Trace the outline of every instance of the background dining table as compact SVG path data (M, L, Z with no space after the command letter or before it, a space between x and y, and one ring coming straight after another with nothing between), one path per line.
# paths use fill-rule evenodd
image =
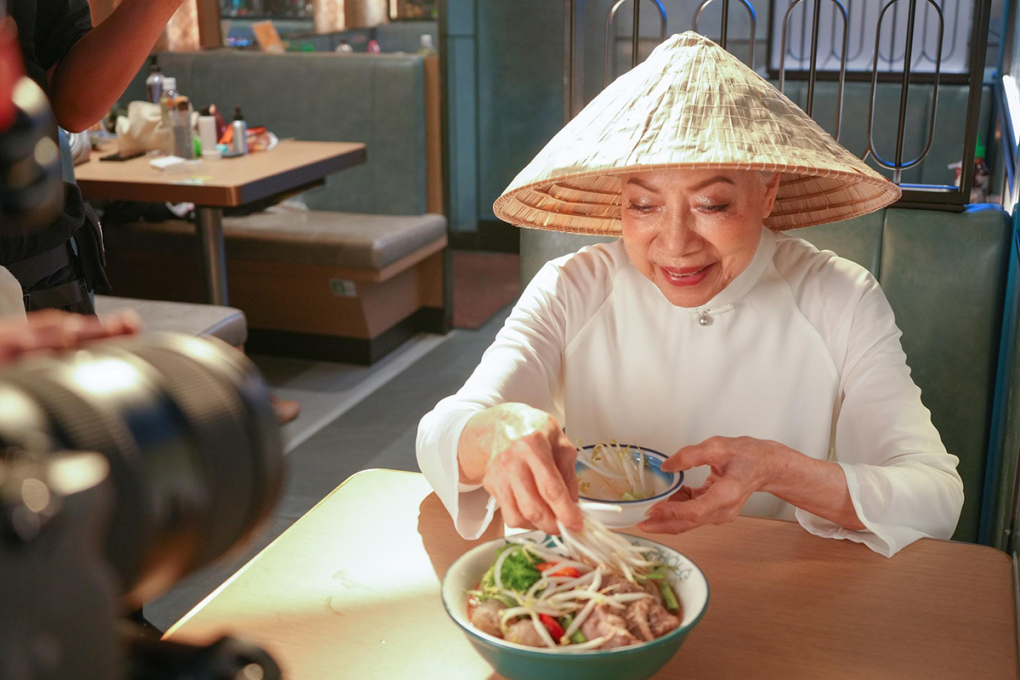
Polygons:
M686 554L705 572L711 591L707 612L676 655L655 678L752 678L889 680L960 678L987 680L1018 677L1017 628L1011 563L1005 553L981 546L923 538L889 560L856 543L814 537L794 523L742 517L727 525L704 527L680 536L648 536ZM479 541L465 541L421 474L373 469L352 476L167 632L167 639L207 643L223 633L258 643L277 659L287 680L346 678L475 680L497 678L445 612L440 597L441 579L454 560L479 542L500 538L505 530L497 520Z
M207 302L226 306L228 300L222 220L224 208L244 206L263 199L296 191L320 183L329 175L366 161L366 146L359 143L282 140L272 151L251 153L242 157L200 161L168 170L159 170L150 165L150 158L145 156L121 162L99 160L116 149L115 145L102 149L87 162L75 167L76 181L86 199L164 203L193 203L196 207L196 224L206 282Z

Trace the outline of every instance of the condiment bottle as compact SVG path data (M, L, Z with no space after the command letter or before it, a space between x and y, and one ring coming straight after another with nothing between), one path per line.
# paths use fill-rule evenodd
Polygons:
M150 73L146 80L146 89L148 101L155 104L159 103L163 92L165 80L160 67L156 56L154 55L151 59Z
M190 102L185 97L178 97L174 105L172 121L174 142L174 155L189 160L194 159L196 155L191 120L191 109Z
M248 153L247 134L247 126L242 114L240 105L235 108L235 115L231 126L233 132L232 151L234 154L241 155Z

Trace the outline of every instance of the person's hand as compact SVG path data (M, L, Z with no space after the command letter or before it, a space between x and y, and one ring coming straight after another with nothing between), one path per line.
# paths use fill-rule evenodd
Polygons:
M713 437L699 444L682 448L661 465L664 471L672 472L685 470L702 465L710 465L711 471L702 487L683 487L668 500L655 505L649 510L648 519L638 525L641 530L654 533L681 533L705 524L723 524L734 520L752 493L764 489L778 473L786 447L776 442L746 437L735 438Z
M579 531L583 528L583 519L577 504L578 486L575 469L577 450L551 415L523 404L504 404L479 413L469 422L461 439L459 451L462 479L469 482L479 477L482 485L499 503L505 523L512 527L539 529L551 534L558 533L557 519L572 530Z
M29 314L26 320L0 322L0 364L8 363L28 354L57 350L74 349L89 341L138 333L141 326L138 316L130 311L118 313L102 319L96 317L69 313L55 310L46 310Z

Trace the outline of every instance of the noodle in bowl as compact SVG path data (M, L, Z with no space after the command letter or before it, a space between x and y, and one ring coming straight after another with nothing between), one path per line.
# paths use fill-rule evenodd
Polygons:
M579 447L576 465L582 508L610 528L619 529L631 527L646 519L648 510L680 489L684 482L684 472L664 472L661 467L667 456L657 451L640 446L611 443Z
M461 627L474 647L498 673L512 680L535 680L539 678L555 678L559 680L643 680L654 674L674 656L689 632L700 620L707 606L709 594L708 584L701 570L686 557L666 546L640 537L625 536L633 546L646 549L649 557L670 567L668 582L682 605L682 619L679 627L660 637L650 641L613 649L589 649L574 651L568 647L553 649L521 645L487 633L474 626L468 616L469 591L475 588L508 541L500 539L479 545L461 556L451 567L443 579L442 596L445 608L456 624ZM510 540L535 540L543 542L552 540L542 532L535 531L513 536Z

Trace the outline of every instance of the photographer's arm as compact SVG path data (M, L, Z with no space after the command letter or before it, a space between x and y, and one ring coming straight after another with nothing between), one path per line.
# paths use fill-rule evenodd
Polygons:
M51 103L59 125L72 132L82 131L100 120L118 100L146 60L160 34L183 0L124 0L109 17L75 43L66 55L49 72Z
M74 314L53 310L47 310L29 314L26 320L11 320L0 323L0 365L9 363L27 354L52 350L72 349L92 340L135 334L140 331L140 319L132 312L121 312L102 319L92 316Z

